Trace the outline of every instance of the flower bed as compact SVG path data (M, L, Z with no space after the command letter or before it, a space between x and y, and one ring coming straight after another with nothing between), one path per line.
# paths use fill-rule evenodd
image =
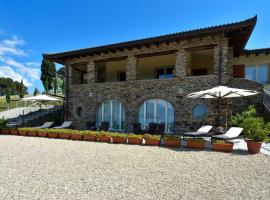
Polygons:
M212 146L214 151L228 152L232 152L234 144L232 142L228 142L220 140L215 140L214 142L213 140Z
M127 134L119 133L112 133L111 136L113 143L126 143L127 139Z
M155 146L159 146L160 144L160 140L161 136L160 135L156 135L144 134L143 139L144 137L145 143L145 145Z
M127 137L128 143L129 144L138 145L142 144L143 139L143 135L130 134L129 133Z
M168 147L174 147L179 148L181 145L181 141L180 136L176 135L165 135L164 140L164 145Z
M199 149L203 149L205 146L205 142L204 140L200 138L194 139L189 138L187 141L187 146L188 148Z
M110 142L111 139L110 134L109 132L102 131L100 132L96 135L97 139L97 141L102 142Z

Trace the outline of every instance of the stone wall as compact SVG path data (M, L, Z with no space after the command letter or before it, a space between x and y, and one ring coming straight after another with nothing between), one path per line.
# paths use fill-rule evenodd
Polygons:
M127 132L131 132L133 123L138 121L138 110L140 106L145 100L152 99L163 99L169 101L174 108L174 115L175 121L174 125L176 133L192 129L193 130L204 124L209 124L214 125L217 117L217 113L218 103L216 99L188 99L184 97L190 93L211 88L218 85L219 77L219 67L221 63L221 84L232 84L232 50L228 45L228 39L221 36L210 36L212 37L198 38L186 41L182 41L178 43L174 42L166 44L156 45L140 48L135 48L131 50L118 50L112 53L96 55L92 57L88 57L78 58L65 61L68 71L71 65L78 62L89 62L88 67L88 80L87 84L77 85L72 85L70 79L72 74L68 73L67 108L66 119L74 121L75 128L85 129L85 121L96 121L96 112L99 105L106 100L118 100L125 106L126 112L126 122L125 126ZM137 60L136 55L163 51L176 50L175 78L166 80L136 80L136 66ZM216 45L214 48L214 75L187 77L187 55L186 48L209 45ZM127 56L127 65L126 69L127 81L122 82L104 83L95 83L94 64L95 60L113 58L123 56ZM198 121L194 120L191 113L194 105L200 103L207 105L208 109L208 115L204 120ZM226 117L228 109L232 111L232 101L229 101L229 104L222 103L222 115ZM76 111L77 107L83 107L83 112L81 117L77 116ZM253 86L247 83L248 88Z

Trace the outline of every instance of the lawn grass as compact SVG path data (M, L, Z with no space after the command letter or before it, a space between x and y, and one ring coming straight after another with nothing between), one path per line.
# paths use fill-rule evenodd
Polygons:
M10 109L14 108L19 107L27 106L31 104L30 102L16 101L19 100L19 96L17 95L13 95L11 96ZM8 106L6 102L6 97L4 96L0 96L0 112L3 111L7 110L8 108Z

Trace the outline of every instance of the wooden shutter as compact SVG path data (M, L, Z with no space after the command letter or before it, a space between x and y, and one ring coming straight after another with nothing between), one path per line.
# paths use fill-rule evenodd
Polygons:
M233 77L236 78L244 78L245 74L245 65L234 65L233 68Z

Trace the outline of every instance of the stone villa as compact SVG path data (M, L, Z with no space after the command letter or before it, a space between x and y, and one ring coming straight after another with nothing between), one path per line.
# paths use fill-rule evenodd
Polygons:
M109 130L132 132L134 123L141 123L142 128L146 129L151 122L164 123L166 132L171 133L195 128L201 124L208 124L215 125L217 116L217 100L189 99L184 97L191 92L208 89L218 85L225 85L247 89L253 89L263 92L263 88L269 81L270 49L245 50L245 46L256 24L257 16L255 17L239 22L215 26L154 37L101 46L50 54L43 54L43 58L65 65L66 73L66 96L65 119L74 121L75 128L86 129L86 121L94 121L98 127L102 121L109 122ZM255 104L262 113L264 110L262 94L257 96L239 99L229 99L223 103L223 116L225 117L229 114L244 107L248 104Z

